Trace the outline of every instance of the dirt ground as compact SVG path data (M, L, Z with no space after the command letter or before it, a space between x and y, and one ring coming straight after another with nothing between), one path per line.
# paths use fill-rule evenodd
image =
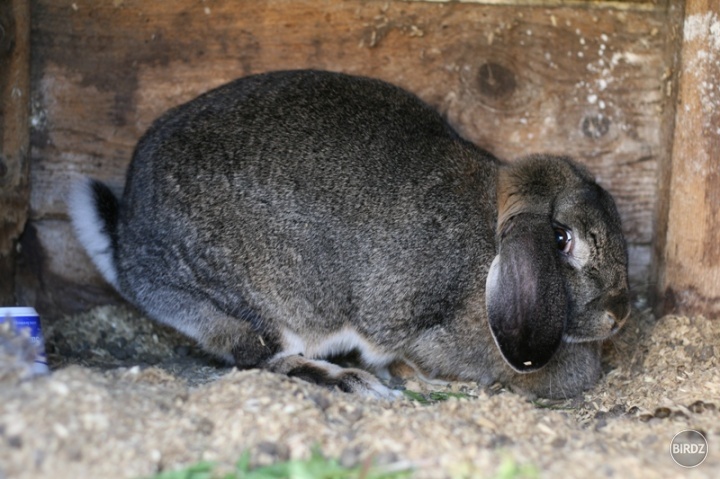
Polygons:
M0 478L140 478L207 459L231 466L248 449L255 465L309 456L314 445L349 467L369 460L390 469L412 467L416 478L500 478L504 462L528 467L529 477L720 478L720 321L670 316L656 320L647 313L637 314L619 337L607 344L605 373L597 387L578 398L554 403L529 400L497 385L486 390L469 383L451 384L450 390L464 392L471 397L424 404L405 398L390 403L326 390L297 380L258 371L236 371L203 356L191 342L121 307L102 307L83 315L65 318L44 326L52 375L22 381L10 373L0 354L0 410ZM670 440L683 429L701 430L710 444L706 462L693 469L681 468L670 457ZM409 380L405 386L414 391L447 390Z

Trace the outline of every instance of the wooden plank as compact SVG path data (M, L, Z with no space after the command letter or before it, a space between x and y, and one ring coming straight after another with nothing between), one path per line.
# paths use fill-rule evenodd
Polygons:
M416 93L438 109L470 139L509 160L533 152L569 154L584 162L616 197L632 250L633 277L646 284L653 230L658 162L668 155L662 128L672 106L667 95L671 77L670 28L665 9L647 10L552 7L513 7L464 3L311 0L250 2L179 0L171 3L130 0L111 2L40 0L34 3L33 38L33 116L31 217L40 230L41 222L66 221L64 198L73 179L86 173L120 186L133 146L152 120L166 109L236 77L269 70L313 67L385 78ZM60 231L43 235L44 256L63 256L73 239ZM88 278L71 276L73 255L65 261L55 259L52 275L84 285Z
M470 3L488 5L504 5L518 7L522 6L545 7L575 7L598 8L610 8L624 10L658 11L666 9L669 6L670 0L567 0L405 0L409 1L441 2L446 3L458 1L462 3Z
M0 305L14 304L14 286L16 241L24 227L27 215L29 200L28 168L29 132L30 64L29 60L30 50L30 9L29 0L13 0L0 3Z
M667 186L663 189L662 210L667 216L659 233L663 241L659 261L659 279L660 313L703 314L714 317L720 316L720 0L688 0L685 9L684 31L681 56L682 62L674 141Z

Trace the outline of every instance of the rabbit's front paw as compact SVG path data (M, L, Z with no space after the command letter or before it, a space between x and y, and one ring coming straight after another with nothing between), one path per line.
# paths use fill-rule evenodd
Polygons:
M387 387L375 376L368 372L357 368L344 368L326 361L307 358L301 355L294 354L292 355L279 355L269 361L266 366L268 370L278 373L285 374L290 377L294 377L332 389L336 388L344 392L359 394L374 398L392 400L402 396L401 392Z

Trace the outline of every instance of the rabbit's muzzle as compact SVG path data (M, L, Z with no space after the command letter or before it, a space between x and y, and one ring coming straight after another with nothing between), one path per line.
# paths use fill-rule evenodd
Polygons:
M605 340L617 333L623 326L629 317L631 308L628 294L623 291L607 296L601 300L592 302L585 306L585 310L578 313L568 325L562 339L566 342L588 342Z

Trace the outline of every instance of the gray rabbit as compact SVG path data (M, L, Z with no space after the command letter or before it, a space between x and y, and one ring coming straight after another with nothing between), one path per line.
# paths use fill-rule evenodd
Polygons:
M629 314L626 247L614 201L584 169L565 158L534 156L506 164L460 137L437 112L410 93L379 80L322 71L300 70L255 75L228 83L166 113L154 123L136 147L121 200L100 182L88 180L78 185L70 199L70 211L77 235L102 274L123 296L149 316L194 338L207 350L242 368L263 368L344 391L388 398L398 394L380 381L392 361L405 361L424 379L501 382L532 395L569 398L595 383L600 371L600 341L617 332ZM339 367L322 358L357 349L365 369Z

